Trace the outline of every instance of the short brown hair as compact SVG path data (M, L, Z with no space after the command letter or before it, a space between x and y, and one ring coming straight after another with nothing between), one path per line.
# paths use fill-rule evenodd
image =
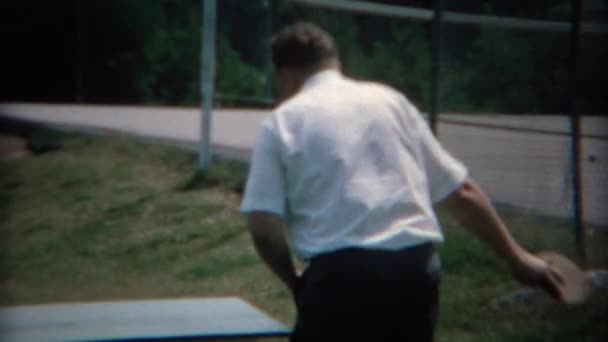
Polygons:
M333 37L328 33L316 25L306 22L298 22L282 31L274 36L271 43L272 51L272 58L275 69L289 68L298 69L312 69L320 67L328 63L338 59L338 52Z

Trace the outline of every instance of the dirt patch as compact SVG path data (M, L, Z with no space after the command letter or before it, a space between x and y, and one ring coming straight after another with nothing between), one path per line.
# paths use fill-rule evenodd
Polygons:
M27 156L31 154L27 146L28 145L26 140L22 138L14 136L0 134L0 160L4 160Z

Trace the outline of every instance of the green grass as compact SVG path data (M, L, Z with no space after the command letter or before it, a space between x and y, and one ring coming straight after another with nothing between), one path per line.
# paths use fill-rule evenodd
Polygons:
M143 143L123 136L91 137L63 136L62 149L29 157L0 162L0 305L129 299L183 297L240 296L290 326L295 314L289 293L261 262L253 248L238 209L247 166L235 161L216 160L210 170L203 174L192 173L197 158L194 154L165 145ZM505 266L477 241L442 215L448 241L441 246L444 268L438 341L605 341L607 336L608 301L605 297L585 305L569 307L553 304L536 307L517 306L500 311L489 307L492 300L519 287L511 279ZM533 250L556 249L573 257L570 233L559 222L533 217L505 216L516 237ZM607 238L597 233L587 240L592 266L605 268L608 264Z

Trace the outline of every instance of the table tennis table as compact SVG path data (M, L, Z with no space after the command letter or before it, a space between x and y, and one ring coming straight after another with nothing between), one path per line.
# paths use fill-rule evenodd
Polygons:
M0 307L0 342L96 341L182 341L243 339L265 337L284 337L289 335L289 330L284 326L247 302L237 297L225 297L221 298L193 298L83 303L35 305L4 307Z

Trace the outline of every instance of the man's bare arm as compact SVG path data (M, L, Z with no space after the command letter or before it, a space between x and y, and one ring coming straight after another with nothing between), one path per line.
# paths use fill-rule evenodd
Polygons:
M263 260L268 266L291 291L295 294L297 280L297 276L285 234L285 223L281 217L267 212L256 211L248 214L247 219L248 227L252 237L257 252Z
M523 249L513 237L486 196L481 189L472 179L468 178L461 187L440 203L440 207L445 208L452 215L468 230L489 247L510 266L515 278L524 284L542 287L555 297L559 297L558 285L564 278L553 268L548 265L541 259Z

